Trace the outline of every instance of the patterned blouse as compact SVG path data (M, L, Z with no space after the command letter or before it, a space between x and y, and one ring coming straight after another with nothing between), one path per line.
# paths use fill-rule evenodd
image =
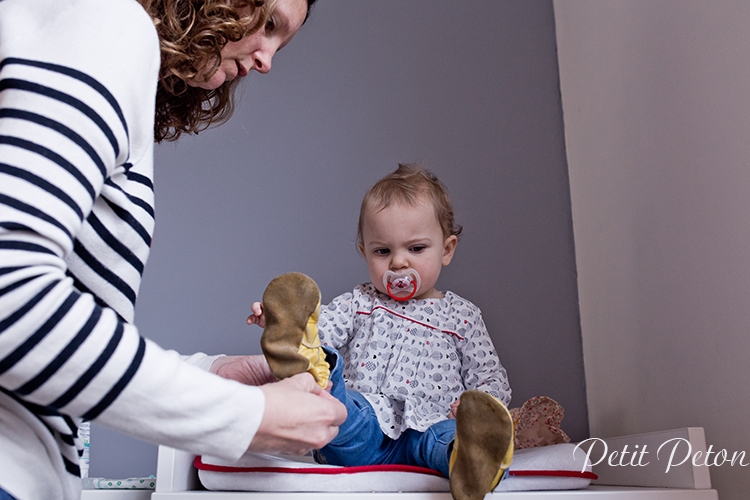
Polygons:
M443 299L413 299L403 302L397 301L377 291L371 282L357 286L352 292L344 293L322 308L319 323L320 336L323 343L339 350L344 364L344 377L348 388L362 393L375 409L381 428L387 436L396 439L408 428L423 431L434 423L447 419L451 404L467 389L482 389L507 405L510 401L511 391L505 370L500 362L478 307L448 290Z

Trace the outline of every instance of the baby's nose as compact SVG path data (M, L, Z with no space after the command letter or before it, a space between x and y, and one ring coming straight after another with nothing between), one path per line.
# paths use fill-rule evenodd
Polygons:
M391 263L391 270L397 270L407 268L409 267L408 259L404 255L398 254L393 256Z

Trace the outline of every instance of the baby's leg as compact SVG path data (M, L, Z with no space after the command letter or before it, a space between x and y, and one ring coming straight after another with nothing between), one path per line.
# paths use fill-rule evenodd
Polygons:
M394 442L396 446L396 452L392 457L392 463L397 463L428 468L438 471L449 478L449 458L456 431L456 420L444 420L432 425L424 432L408 429Z
M339 428L339 433L329 444L315 453L315 458L320 462L336 465L368 465L385 463L393 441L383 434L374 410L364 396L357 392L346 389L343 377L343 367L338 352L328 347L323 347L327 361L331 368L330 379L332 385L330 393L345 405L347 410L347 419Z
M346 389L343 377L343 365L337 351L325 345L324 350L327 363L331 366L330 379L332 385L330 393L345 405L347 410L347 419L339 428L339 433L327 446L315 452L315 457L319 462L335 465L353 466L358 465L393 464L411 465L433 469L448 477L450 449L456 430L456 420L441 421L433 425L424 432L408 429L396 440L391 439L382 432L375 411L367 399L359 392Z

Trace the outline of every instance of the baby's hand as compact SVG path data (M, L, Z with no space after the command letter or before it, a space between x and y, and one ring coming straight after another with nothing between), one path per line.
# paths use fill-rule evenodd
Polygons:
M460 398L454 401L450 406L450 411L447 417L449 419L455 419L456 415L457 409L460 403Z
M263 305L259 302L254 302L251 307L252 314L247 318L247 324L250 325L256 324L263 329L265 326L265 317L263 311Z

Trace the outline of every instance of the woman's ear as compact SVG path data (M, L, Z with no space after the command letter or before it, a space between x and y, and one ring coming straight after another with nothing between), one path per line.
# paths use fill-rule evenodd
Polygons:
M456 235L452 235L445 239L444 246L444 254L442 260L442 265L445 266L449 265L452 259L457 245L458 239Z

